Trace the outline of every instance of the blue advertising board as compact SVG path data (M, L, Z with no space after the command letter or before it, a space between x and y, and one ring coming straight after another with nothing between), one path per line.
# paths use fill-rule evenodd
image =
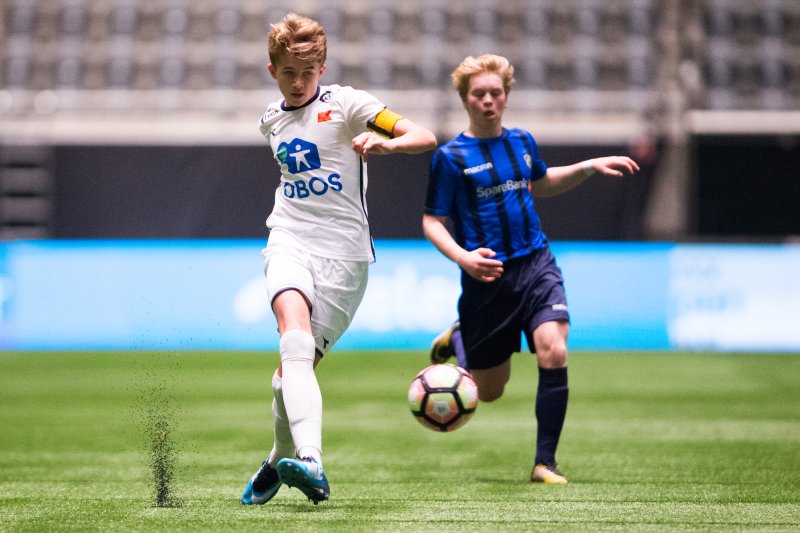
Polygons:
M136 240L128 241L20 241L0 244L0 350L187 349L278 350L277 326L268 305L260 251L266 243L256 240ZM800 289L793 279L800 270L800 245L682 245L662 243L590 243L558 242L551 245L564 274L572 323L569 346L573 349L620 350L704 349L800 351ZM337 344L338 349L378 350L393 349L427 349L433 336L456 319L456 305L460 289L459 269L425 241L376 241L377 262L371 267L369 285L363 302L349 330ZM770 336L762 335L769 325Z

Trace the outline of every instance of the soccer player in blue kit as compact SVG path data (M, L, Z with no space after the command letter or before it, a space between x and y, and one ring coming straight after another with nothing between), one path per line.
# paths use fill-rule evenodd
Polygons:
M601 157L562 167L549 167L541 160L534 137L526 130L502 127L502 119L513 80L513 67L505 57L487 54L464 59L451 76L469 117L467 130L436 150L432 160L422 225L425 234L438 250L461 267L462 292L458 304L459 320L432 342L431 361L439 364L455 354L460 365L471 372L478 387L480 400L490 402L500 398L509 379L511 354L520 351L521 332L525 335L530 349L536 353L539 375L535 412L537 420L537 449L530 481L566 485L567 479L558 469L555 455L566 413L568 397L567 362L567 340L570 324L562 274L551 253L532 198L551 196L570 190L595 173L617 177L640 169L632 159L622 156ZM453 223L454 237L447 228L448 218Z
M281 181L275 192L275 205L267 221L270 232L267 246L263 252L268 298L277 321L280 338L280 365L272 377L274 442L267 458L247 483L241 499L244 505L264 504L275 496L282 484L300 489L314 504L329 499L330 490L322 460L322 399L314 368L347 329L366 290L368 265L375 260L366 208L367 168L365 161L370 154L421 153L437 146L434 133L393 112L371 94L342 85L321 85L327 50L325 31L318 22L292 13L271 28L268 40L269 70L284 98L269 105L258 127L270 144L281 171Z

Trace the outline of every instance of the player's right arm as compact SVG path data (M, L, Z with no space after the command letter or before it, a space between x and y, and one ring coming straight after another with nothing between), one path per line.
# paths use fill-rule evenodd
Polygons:
M492 259L496 254L493 250L486 248L479 248L472 251L468 251L459 245L452 236L446 226L447 217L424 214L422 221L424 235L441 253L457 264L474 279L484 282L491 282L501 277L503 272L503 262Z
M383 120L387 123L384 128L373 128L356 136L352 141L352 149L366 160L367 154L382 154L397 153L418 154L434 149L436 145L436 137L431 131L416 124L408 119L384 109L375 120L380 120L382 115L386 114L390 117ZM383 131L386 135L377 133Z

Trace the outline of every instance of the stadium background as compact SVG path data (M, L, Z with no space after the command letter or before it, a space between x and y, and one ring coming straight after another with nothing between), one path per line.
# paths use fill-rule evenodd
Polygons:
M516 83L505 123L532 130L549 165L558 165L612 152L632 155L643 165L640 176L621 180L593 179L571 193L537 203L549 238L564 247L571 303L578 299L577 346L602 348L678 346L669 333L680 299L691 293L705 316L691 315L700 347L800 350L800 339L791 323L800 314L793 277L800 269L797 239L800 230L800 3L790 0L751 2L732 0L435 1L375 2L360 1L8 0L0 14L0 348L227 347L225 339L263 332L264 349L275 347L269 314L245 313L253 321L220 331L208 327L235 315L237 292L244 285L259 295L260 250L278 171L255 125L267 103L280 97L265 73L268 25L292 10L320 19L329 34L328 70L323 81L363 87L446 140L464 127L464 112L447 76L464 55L494 52L508 56L516 67ZM403 325L404 315L387 316L382 328L352 331L357 347L419 347L454 314L457 273L421 242L420 219L429 155L372 158L369 198L371 224L379 249L371 291L376 299L400 283L400 292L434 294L424 307L440 311L423 325ZM742 329L763 330L776 316L787 335L727 346L719 340ZM604 315L639 316L649 305L648 324L626 329ZM574 271L579 268L609 276L598 290ZM227 284L235 288L210 302L195 296ZM639 344L636 328L655 327L659 332ZM617 343L590 332L618 329ZM233 265L213 261L226 252ZM653 272L651 283L630 283ZM609 297L621 305L608 312Z

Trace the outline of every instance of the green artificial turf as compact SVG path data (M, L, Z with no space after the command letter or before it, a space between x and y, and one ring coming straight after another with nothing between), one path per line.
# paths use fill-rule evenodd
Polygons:
M800 360L797 355L674 353L571 353L570 358L570 403L558 459L569 486L545 486L528 482L534 454L536 366L531 355L514 355L511 381L503 399L480 406L470 423L452 434L438 434L422 427L409 413L405 389L428 357L422 352L345 353L333 351L316 370L324 398L324 461L332 492L330 500L314 507L298 490L284 487L268 505L245 507L239 503L242 488L271 448L271 376L278 359L275 353L148 352L88 353L0 353L0 530L5 531L321 531L735 531L798 531L800 522ZM171 461L158 467L169 476L153 479L154 452Z

